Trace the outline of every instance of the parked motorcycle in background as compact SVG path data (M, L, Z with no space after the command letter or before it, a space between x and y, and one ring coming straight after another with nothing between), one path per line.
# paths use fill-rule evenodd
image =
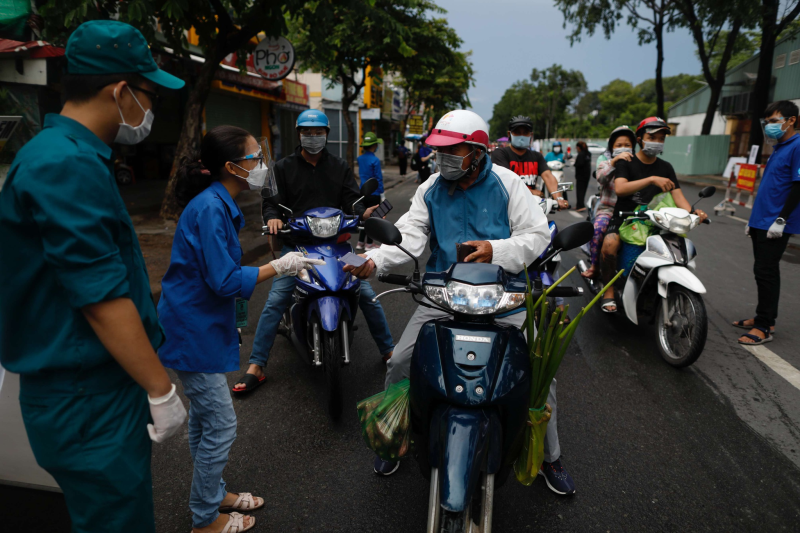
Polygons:
M547 163L548 167L556 180L560 183L563 177L565 164L563 162L555 160L557 161L550 161Z

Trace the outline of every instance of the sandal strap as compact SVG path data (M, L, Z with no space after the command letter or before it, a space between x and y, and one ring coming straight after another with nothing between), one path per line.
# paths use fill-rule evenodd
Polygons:
M758 330L765 334L765 338L767 338L769 337L771 333L769 328L766 328L754 325L753 328Z
M236 512L233 512L228 515L229 519L227 523L223 529L221 533L241 533L244 529L244 515Z
M255 508L255 501L251 493L245 492L240 493L236 501L231 507L238 510L251 510Z

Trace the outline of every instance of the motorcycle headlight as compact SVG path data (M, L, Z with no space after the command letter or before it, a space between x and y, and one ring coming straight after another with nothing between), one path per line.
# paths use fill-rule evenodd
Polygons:
M692 218L688 215L684 217L677 217L673 216L669 217L669 224L668 228L670 232L681 234L688 232L692 227Z
M455 312L473 315L487 315L514 309L524 302L525 294L506 292L501 284L479 285L471 285L459 282L451 281L444 287L426 286L426 294L431 301L448 308Z
M307 270L305 269L304 269L299 272L297 277L298 277L303 281L307 283L311 283L311 279L309 274Z
M652 213L653 219L656 223L666 228L669 224L667 215L656 211Z
M646 250L665 259L665 260L672 261L674 260L672 254L663 239L659 236L652 236L647 239L646 244Z
M336 216L324 218L306 217L306 220L312 235L318 238L327 238L335 236L338 233L341 219L341 215L336 215Z

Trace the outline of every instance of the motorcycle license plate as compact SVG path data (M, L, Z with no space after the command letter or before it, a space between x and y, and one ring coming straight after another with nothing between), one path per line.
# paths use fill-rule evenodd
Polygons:
M247 327L248 321L248 300L241 298L236 298L236 327L239 328Z

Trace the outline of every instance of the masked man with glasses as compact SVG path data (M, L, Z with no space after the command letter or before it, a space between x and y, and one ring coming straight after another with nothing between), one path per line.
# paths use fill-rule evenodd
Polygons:
M428 243L432 252L425 269L433 272L446 270L457 261L456 243L463 243L475 247L475 251L465 258L465 262L479 262L500 265L509 275L518 275L544 251L550 242L547 220L518 175L508 169L495 165L486 155L489 142L488 125L480 116L469 110L458 110L445 114L432 131L426 142L437 147L437 165L440 171L417 188L410 210L400 218L396 225L402 235L403 247L418 258ZM389 362L385 384L386 388L409 377L411 359L419 331L427 321L450 315L442 311L419 306L411 318ZM552 417L548 425L545 443L545 460L541 472L551 490L562 495L575 493L574 483L561 462L557 430L556 380L553 380L547 402L552 406ZM368 261L360 267L345 266L345 270L365 279L376 270L383 272L410 260L405 253L393 246L384 245L365 254ZM375 473L386 476L396 472L400 462L385 461L376 456L373 467ZM520 326L525 322L525 309L519 309L497 319L498 324Z
M294 153L278 162L275 167L278 195L263 200L262 211L264 222L269 228L270 234L276 234L283 226L280 205L288 207L296 216L312 208L327 207L341 209L346 213L368 217L378 206L365 209L363 202L355 204L356 213L350 213L354 204L361 196L352 171L344 160L329 153L325 147L330 129L328 118L322 111L311 109L303 112L297 117L296 128L300 143ZM248 392L263 384L266 378L264 373L283 313L288 309L295 286L295 277L287 276L274 280L270 293L259 320L247 371L232 389L234 393ZM385 362L392 357L394 344L381 303L374 301L375 293L370 284L364 280L361 284L359 304L370 331ZM295 247L290 236L284 236L281 254L292 252Z
M179 429L187 413L155 352L166 339L156 314L144 261L133 226L115 182L111 144L138 144L150 133L157 88L181 89L185 82L159 69L140 31L119 21L85 22L73 32L66 46L67 73L61 81L65 103L61 113L46 115L43 130L18 152L0 195L0 286L0 364L19 375L22 417L36 462L54 477L64 494L74 532L155 532L151 474L151 441L161 442Z

